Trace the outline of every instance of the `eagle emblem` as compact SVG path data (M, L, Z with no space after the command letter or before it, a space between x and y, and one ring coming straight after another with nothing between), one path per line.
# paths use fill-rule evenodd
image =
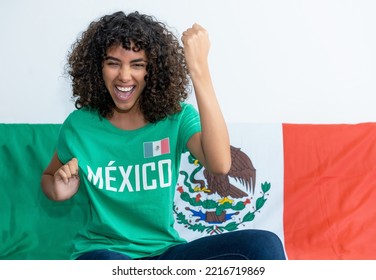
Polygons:
M230 196L233 198L239 198L248 196L248 194L230 183L230 178L234 178L236 180L241 182L245 186L247 191L254 193L255 184L256 178L256 171L250 158L239 148L231 146L231 158L232 162L230 170L228 174L224 175L215 175L211 173L205 169L203 173L205 178L207 182L207 186L211 193L218 193L222 197L226 197Z
M179 197L175 201L174 209L177 223L192 231L205 232L210 234L239 229L240 225L253 220L257 211L259 211L266 201L267 192L270 190L270 183L266 182L261 184L261 196L255 200L254 197L256 186L256 170L250 158L238 147L231 146L231 158L232 162L230 170L226 175L216 175L208 171L189 153L187 160L190 169L181 170L177 188Z

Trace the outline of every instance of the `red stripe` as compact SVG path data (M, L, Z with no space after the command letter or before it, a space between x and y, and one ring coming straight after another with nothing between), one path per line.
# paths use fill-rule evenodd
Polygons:
M161 140L161 154L166 154L170 153L170 151L169 138L164 138L166 139Z
M376 259L376 127L376 123L365 123L354 125L283 125L284 160L284 236L286 251L289 259Z

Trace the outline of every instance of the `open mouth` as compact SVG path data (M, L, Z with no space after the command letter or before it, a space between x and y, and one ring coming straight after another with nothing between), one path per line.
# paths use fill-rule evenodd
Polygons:
M125 101L129 99L132 95L135 89L135 86L127 86L125 87L115 86L115 94L118 99L122 101Z

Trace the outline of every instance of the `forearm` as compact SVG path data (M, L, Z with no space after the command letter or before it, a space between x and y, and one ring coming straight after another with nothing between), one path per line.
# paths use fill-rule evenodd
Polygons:
M201 133L201 144L206 164L206 168L212 172L217 173L227 173L231 166L230 141L226 123L219 105L212 82L208 66L206 65L201 68L200 73L191 73L192 81L194 88L199 112L201 121L202 132Z
M231 166L230 142L226 124L216 97L209 69L208 58L210 43L207 31L198 24L192 24L194 25L183 33L182 39L184 46L184 51L187 64L192 81L195 93L201 121L202 132L193 136L188 143L188 147L190 150L210 172L221 174L227 173Z

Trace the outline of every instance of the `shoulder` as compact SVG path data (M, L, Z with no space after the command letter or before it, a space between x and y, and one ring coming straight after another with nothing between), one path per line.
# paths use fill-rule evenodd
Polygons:
M73 122L80 121L99 120L100 120L100 117L97 111L87 108L80 108L82 109L77 109L70 113L66 119L65 122L70 122L75 121Z
M182 111L186 111L187 109L187 111L196 110L192 104L183 102L181 104Z
M70 127L84 125L91 124L100 121L100 116L96 110L94 110L87 108L83 108L72 111L65 120L63 124L63 127Z
M192 104L181 102L181 110L171 115L167 116L167 118L161 121L162 123L167 121L178 122L184 122L184 120L191 118L196 118L197 115L198 117L198 112Z
M176 114L183 117L186 117L188 115L198 115L198 112L195 107L191 104L182 102L181 105L181 111Z
M200 120L200 116L197 109L191 104L187 103L182 103L182 118L197 122L201 121Z

